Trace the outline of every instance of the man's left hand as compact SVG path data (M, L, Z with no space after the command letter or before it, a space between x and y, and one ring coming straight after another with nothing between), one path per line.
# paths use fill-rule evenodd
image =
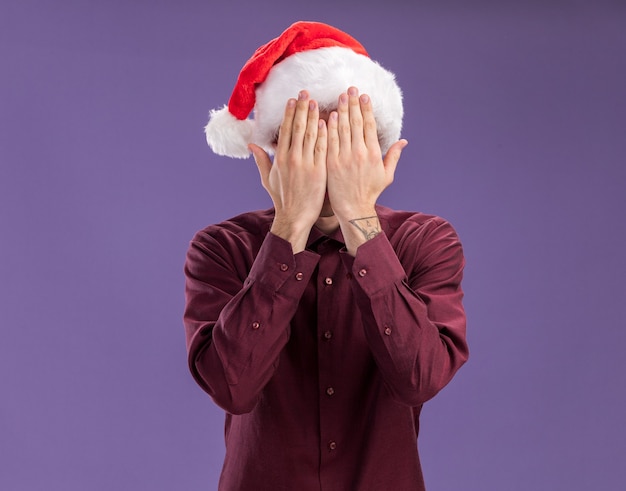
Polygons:
M393 144L383 158L378 138L375 119L370 98L364 94L359 97L358 90L351 86L346 93L340 95L337 111L330 114L328 122L327 177L327 190L332 208L340 223L349 252L355 254L357 246L373 237L380 229L375 209L375 205L380 195L393 181L395 170L403 148L409 143L403 139Z

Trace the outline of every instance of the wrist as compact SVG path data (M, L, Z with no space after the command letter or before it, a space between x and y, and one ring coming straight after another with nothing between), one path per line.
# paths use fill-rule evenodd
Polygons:
M359 246L372 239L382 232L382 228L378 216L375 212L365 210L362 212L356 213L354 218L347 220L340 220L340 222L347 250L350 255L355 256Z
M275 218L270 230L271 233L287 241L291 244L294 255L305 249L309 234L312 226L308 226L294 222L277 218Z
M368 218L377 217L377 212L375 206L367 206L363 207L353 207L344 209L340 211L334 210L337 217L340 221L344 223L348 223L354 220L359 220L364 218Z

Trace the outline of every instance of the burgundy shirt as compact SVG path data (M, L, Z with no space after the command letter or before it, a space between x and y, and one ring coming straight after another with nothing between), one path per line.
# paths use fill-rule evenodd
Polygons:
M198 383L226 413L225 428L226 455L218 489L225 491L408 491L425 489L416 444L421 406L447 384L468 356L461 283L464 260L461 244L451 225L439 217L416 213L395 211L377 206L383 232L359 247L355 258L346 253L340 229L328 236L313 228L305 251L294 255L288 242L268 232L273 221L273 210L247 213L198 232L191 243L186 260L186 306L184 317L190 370Z

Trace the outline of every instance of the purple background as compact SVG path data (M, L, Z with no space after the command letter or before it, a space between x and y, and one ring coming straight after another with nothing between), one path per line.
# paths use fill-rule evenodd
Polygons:
M210 154L201 132L209 110L226 103L238 72L253 50L299 19L326 21L356 36L383 65L395 72L405 94L406 117L403 135L410 141L398 168L396 181L380 200L391 207L437 213L453 222L464 243L468 263L465 284L472 358L446 390L425 406L420 445L427 485L431 491L622 490L626 479L625 255L626 231L626 10L616 2L416 2L387 0L371 7L356 1L135 1L111 0L104 2L3 0L0 6L0 390L0 489L10 491L61 490L215 490L223 454L222 412L194 384L187 370L182 322L184 253L195 230L238 213L270 206L252 161L231 161Z

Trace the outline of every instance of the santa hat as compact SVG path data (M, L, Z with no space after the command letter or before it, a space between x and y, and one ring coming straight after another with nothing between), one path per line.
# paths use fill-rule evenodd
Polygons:
M227 106L211 111L209 121L205 128L207 143L216 154L245 159L250 155L247 143L255 143L272 153L288 98L295 97L300 90L306 89L322 110L336 110L338 97L352 85L370 96L383 155L399 139L403 117L402 94L393 74L371 59L362 45L349 35L329 25L315 22L296 22L276 38L257 49L242 69ZM254 109L254 119L248 118Z

